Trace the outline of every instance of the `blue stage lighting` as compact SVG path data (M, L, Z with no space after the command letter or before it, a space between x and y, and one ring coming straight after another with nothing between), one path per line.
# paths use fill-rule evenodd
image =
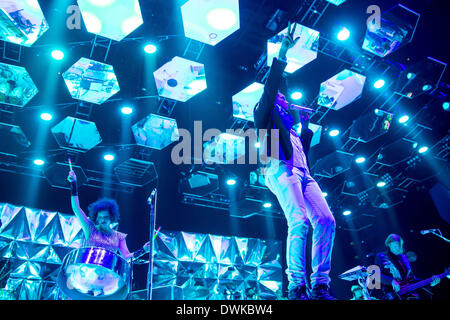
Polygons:
M334 129L330 131L329 134L331 137L335 137L335 136L339 135L340 131L336 129Z
M128 115L132 113L133 111L134 110L130 107L126 106L127 107L123 107L122 106L121 111L123 114Z
M428 147L426 146L422 146L424 147L419 148L418 152L420 153L424 153L428 151Z
M115 155L109 154L105 154L103 158L105 159L103 160L109 161L113 161L115 157L113 156Z
M356 158L355 162L359 164L364 163L366 160L366 158L361 156L361 157Z
M272 207L272 204L269 202L267 202L263 204L264 209L265 208L269 208Z
M51 53L52 58L56 60L62 60L64 57L65 56L63 51L55 49Z
M42 120L47 121L53 120L52 119L52 115L48 113L42 113L40 116Z
M234 179L229 179L226 181L227 185L231 186L236 184L236 180Z
M302 92L296 91L291 94L291 98L294 100L298 100L302 98L303 94L301 93Z
M153 44L148 44L144 47L144 51L149 54L152 54L156 52L157 51L157 47Z
M408 115L404 115L400 117L398 121L398 122L404 124L402 123L406 123L409 119L409 116Z
M381 188L385 186L386 186L386 182L382 181L380 181L377 183L377 187Z
M35 159L33 162L35 165L40 166L44 165L45 163L46 162L41 159Z
M345 216L351 215L352 212L349 210L345 210L345 212L344 210L342 214Z
M374 86L377 90L378 89L382 88L385 84L385 81L382 79L377 80L374 84Z
M347 40L350 36L350 31L346 28L342 28L337 35L338 40L343 41Z

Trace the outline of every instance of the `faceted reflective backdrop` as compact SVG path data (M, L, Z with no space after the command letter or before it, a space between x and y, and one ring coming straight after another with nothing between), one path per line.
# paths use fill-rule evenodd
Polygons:
M281 242L247 238L167 231L160 231L155 242L153 288L171 287L182 288L182 294L175 299L246 299L250 294L261 299L275 299L281 295L282 277L281 256ZM35 299L52 300L64 298L56 284L56 278L64 256L73 249L81 247L83 243L83 235L77 219L72 215L57 213L0 203L0 279L4 277L0 284L5 289L0 291L0 299L13 298L22 300Z

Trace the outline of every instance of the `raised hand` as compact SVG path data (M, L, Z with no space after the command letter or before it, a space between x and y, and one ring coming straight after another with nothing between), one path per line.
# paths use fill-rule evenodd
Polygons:
M295 22L293 26L292 26L290 20L288 23L288 31L286 35L284 37L281 44L281 48L279 54L279 59L286 59L286 55L287 51L293 47L297 42L300 38L301 37L297 37L295 40L293 39L295 32L295 30L297 25Z
M72 169L69 173L68 177L67 178L68 181L72 183L74 180L76 183L77 179L75 172Z
M396 280L392 280L392 286L394 291L397 292L400 290L400 285Z
M435 286L440 283L440 278L436 276L434 276L433 275L432 280L431 286Z

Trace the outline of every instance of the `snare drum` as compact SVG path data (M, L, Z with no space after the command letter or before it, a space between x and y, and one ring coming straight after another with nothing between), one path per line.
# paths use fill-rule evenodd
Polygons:
M70 298L74 300L122 300L126 298L129 292L130 277L131 271L130 265L121 257L117 254L103 248L95 247L86 247L73 250L64 257L63 262L58 275L57 282L61 290Z

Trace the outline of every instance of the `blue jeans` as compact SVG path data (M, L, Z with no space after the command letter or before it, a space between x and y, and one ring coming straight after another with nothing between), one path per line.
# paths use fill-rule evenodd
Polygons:
M329 284L330 280L329 274L331 266L331 257L335 232L335 220L331 212L319 186L306 169L288 166L279 161L279 167L276 174L266 175L265 180L268 187L276 196L284 212L288 226L287 251L287 274L289 282L289 289L298 286L307 285L306 266L306 247L308 231L310 224L313 228L312 243L312 273L310 278L312 287L318 284Z

